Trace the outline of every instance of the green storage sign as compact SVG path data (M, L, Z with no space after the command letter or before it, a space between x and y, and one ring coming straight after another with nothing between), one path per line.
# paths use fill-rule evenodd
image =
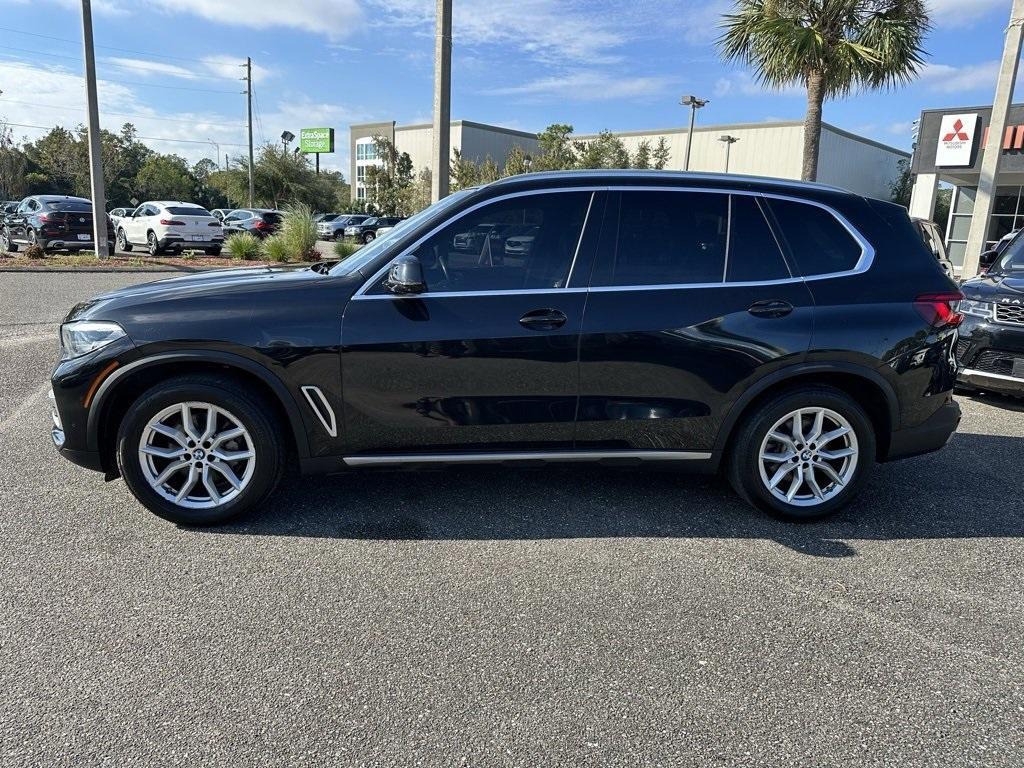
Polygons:
M333 153L335 150L335 132L333 128L302 128L300 131L300 151L307 154L318 153Z

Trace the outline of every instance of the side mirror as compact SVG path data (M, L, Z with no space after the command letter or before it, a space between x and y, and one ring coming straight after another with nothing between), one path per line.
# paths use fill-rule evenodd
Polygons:
M979 266L986 270L991 267L999 255L997 249L990 249L981 253L979 257Z
M426 289L425 280L421 263L415 255L404 255L396 260L391 266L386 283L388 290L397 295L406 295L423 293Z

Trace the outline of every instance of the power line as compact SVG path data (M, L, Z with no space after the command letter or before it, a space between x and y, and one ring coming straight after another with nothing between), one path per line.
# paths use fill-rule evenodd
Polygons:
M153 141L160 141L172 143L188 143L208 145L208 141L182 139L136 135L135 138ZM7 122L0 120L0 125L19 127L31 128L43 130L53 130L56 126L42 126L38 125ZM225 142L217 142L224 146L237 146L235 147L247 146L246 144Z
M242 127L238 123L212 122L197 118L187 119L178 119L155 115L145 115L102 110L104 115L123 117L145 120L159 120L163 122L173 122L194 125L199 124L211 126L237 128ZM55 110L82 109L81 106L58 105L37 103L4 98L0 98L0 104L7 103Z
M145 56L175 60L193 62L194 58L183 57L160 54L97 44L95 47L104 49ZM77 46L82 41L46 35L8 27L0 26L0 30L50 40L69 43Z

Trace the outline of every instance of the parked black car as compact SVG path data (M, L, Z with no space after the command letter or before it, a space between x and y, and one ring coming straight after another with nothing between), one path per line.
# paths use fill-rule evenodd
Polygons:
M75 306L61 327L63 355L52 376L55 444L69 460L123 479L143 504L166 519L189 524L216 524L265 500L293 458L308 473L385 465L591 461L631 465L653 463L705 472L723 469L741 496L768 513L798 519L830 514L855 496L875 463L940 449L955 429L961 412L953 397L958 293L899 207L823 186L737 176L603 171L521 175L449 196L333 267L223 270L128 287ZM454 237L486 222L536 226L527 257L501 262L457 250Z
M0 219L15 212L20 204L20 201L5 201L0 204Z
M95 248L93 226L93 207L91 201L83 198L59 195L36 195L23 199L14 212L5 216L0 229L0 251L16 252L20 247L37 245L45 252L57 250L75 251ZM114 239L113 223L105 214L109 243Z
M377 235L377 230L383 227L393 227L405 219L402 217L369 217L357 223L346 226L344 230L344 236L354 238L363 243L369 243L375 239Z
M322 221L317 224L317 231L319 239L330 240L335 240L344 235L345 228L349 226L359 224L370 218L368 215L358 214L341 214L327 221Z
M987 273L968 280L961 286L965 299L960 305L960 311L965 316L957 348L957 357L961 368L958 375L958 382L962 389L979 389L1024 397L1024 237L1016 237L1002 251Z
M265 238L276 233L283 222L283 213L278 210L249 208L250 209L236 209L223 218L223 232L225 240L233 234L248 232L260 238Z

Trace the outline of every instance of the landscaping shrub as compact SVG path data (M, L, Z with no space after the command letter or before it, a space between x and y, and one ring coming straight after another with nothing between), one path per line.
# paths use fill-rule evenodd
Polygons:
M276 234L263 241L262 246L263 255L267 260L275 262L284 262L289 261L290 253L288 244L282 234Z
M298 202L285 208L284 215L279 234L283 239L286 245L288 259L296 261L308 261L313 260L312 252L317 241L316 225L309 206Z
M333 252L336 258L343 261L357 251L361 246L358 244L349 242L342 240L337 240L333 246Z
M41 246L37 245L29 245L24 250L24 255L30 259L41 259L45 257L45 253Z
M232 235L225 242L225 247L232 259L241 260L258 260L261 254L261 242L255 235L245 232Z

